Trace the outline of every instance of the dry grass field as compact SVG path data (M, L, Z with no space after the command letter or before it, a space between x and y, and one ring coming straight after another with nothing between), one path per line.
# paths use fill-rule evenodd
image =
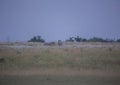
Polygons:
M63 43L62 47L57 45L49 46L44 46L43 44L35 43L22 43L4 44L0 44L0 85L51 85L100 85L116 85L120 84L120 43L94 43L90 42L84 43L71 43L67 42L69 43ZM17 83L21 81L21 84ZM9 83L4 83L7 81Z

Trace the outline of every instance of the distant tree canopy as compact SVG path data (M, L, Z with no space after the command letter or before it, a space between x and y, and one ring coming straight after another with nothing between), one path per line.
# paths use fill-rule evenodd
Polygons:
M79 37L79 36L75 37L74 36L74 40L77 42L86 42L87 40L87 39Z
M35 36L28 41L29 42L45 42L45 40L40 36Z
M110 39L105 39L97 37L89 38L91 39L82 38L78 36L76 37L71 37L65 41L74 42L74 41L77 42L120 42L120 39L116 40L117 41Z
M74 37L70 37L70 38L65 41L74 42Z
M107 41L109 40L96 37L92 37L94 38L91 38L87 41L92 42L109 42Z
M97 37L89 38L89 39L78 37L80 36L75 36L77 37L71 37L66 40L66 41L71 42L120 42L120 39L115 40L111 39L105 39ZM28 39L28 42L40 42L44 43L46 41L40 36L36 36L32 37L29 41ZM61 40L58 40L58 44L61 45L62 44Z

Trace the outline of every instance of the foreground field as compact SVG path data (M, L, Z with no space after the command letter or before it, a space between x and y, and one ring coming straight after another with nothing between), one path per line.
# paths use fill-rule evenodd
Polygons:
M0 46L0 81L1 85L8 85L15 83L15 85L43 85L94 85L116 85L120 84L120 80L119 82L120 76L120 44L118 43L70 43L64 44L61 46L56 46L58 45L52 46L45 46L40 44L36 44L32 43L34 44L10 44L12 45L2 44ZM20 84L18 83L21 82Z
M0 77L0 85L119 85L120 83L120 77L105 77L91 76L85 75L87 76L83 75L85 76L54 76L46 75L48 76L44 75L40 75L42 76L6 76Z

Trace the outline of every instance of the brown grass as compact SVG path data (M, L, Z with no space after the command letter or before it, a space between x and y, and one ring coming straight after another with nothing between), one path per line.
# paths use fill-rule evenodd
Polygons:
M82 74L87 74L85 73L92 74L96 73L101 74L107 74L105 73L112 74L118 74L120 71L120 44L118 43L114 44L116 43L91 43L70 43L69 47L67 47L67 44L64 44L64 46L42 46L38 44L38 46L31 46L31 48L24 47L20 48L16 48L12 47L13 45L10 47L6 45L1 45L0 50L0 57L5 59L5 62L0 62L0 74L21 74L25 75L32 74L65 74L63 75L71 74L69 75L75 74L73 75ZM26 43L25 46L27 45Z

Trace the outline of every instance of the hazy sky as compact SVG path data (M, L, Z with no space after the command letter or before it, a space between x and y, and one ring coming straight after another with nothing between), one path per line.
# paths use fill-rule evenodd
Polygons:
M120 0L0 0L0 41L6 41L8 37L12 41L26 41L32 37L36 35L41 35L45 40L50 41L58 40L59 39L64 40L72 36L80 36L86 38L94 37L94 36L98 37L107 38L120 38Z

